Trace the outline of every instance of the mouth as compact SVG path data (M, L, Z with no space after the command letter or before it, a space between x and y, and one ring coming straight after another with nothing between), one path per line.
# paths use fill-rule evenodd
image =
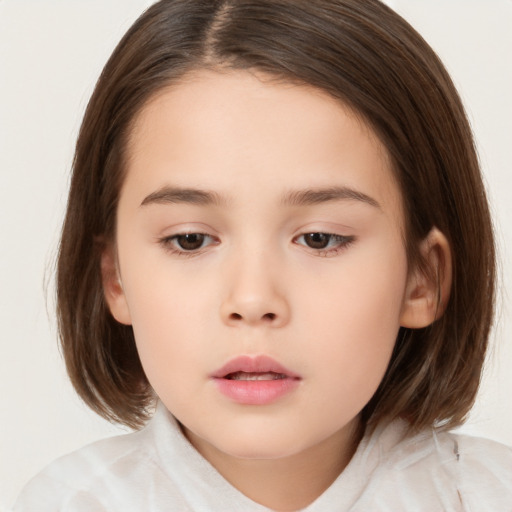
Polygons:
M299 375L285 367L274 359L265 355L252 356L246 355L233 358L223 366L213 373L211 377L215 379L242 380L277 380L289 378L301 380Z
M265 405L275 402L296 390L302 378L273 359L267 356L261 355L259 356L239 356L229 361L221 368L212 374L211 377L219 391L230 400L242 405Z
M281 373L269 372L249 372L239 371L237 372L227 374L224 378L228 380L249 381L268 381L285 379L289 376Z

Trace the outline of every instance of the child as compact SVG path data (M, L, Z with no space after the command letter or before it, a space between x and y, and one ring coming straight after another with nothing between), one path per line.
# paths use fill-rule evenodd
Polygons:
M57 279L60 334L69 374L80 396L101 416L142 430L93 444L50 465L28 485L15 506L16 511L186 510L428 511L511 510L512 498L512 450L496 443L448 433L463 422L475 399L493 313L495 266L492 227L470 129L454 86L431 49L410 26L378 0L164 0L151 7L126 34L104 69L87 110L77 144L68 208L62 235Z

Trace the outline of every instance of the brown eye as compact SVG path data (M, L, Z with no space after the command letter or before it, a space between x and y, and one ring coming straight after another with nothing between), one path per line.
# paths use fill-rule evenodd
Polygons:
M299 245L301 245L313 250L318 256L333 256L337 254L354 242L355 238L354 236L346 236L329 233L317 232L307 233L298 236L294 241Z
M179 256L190 256L199 255L211 245L213 246L219 244L219 240L217 238L207 234L201 233L181 233L166 237L159 240L160 245L169 253Z
M325 249L328 245L332 237L332 235L324 233L310 233L303 235L305 244L309 247L315 249Z
M206 235L198 233L192 233L188 234L178 235L174 237L175 242L181 250L188 251L192 251L200 249L203 245L205 241Z

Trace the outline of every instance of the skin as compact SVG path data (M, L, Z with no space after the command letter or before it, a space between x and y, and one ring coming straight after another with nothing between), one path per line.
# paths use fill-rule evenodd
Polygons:
M435 290L408 266L404 244L402 200L385 150L372 131L345 106L314 88L281 83L246 72L219 73L200 71L153 97L137 118L130 139L126 177L120 193L116 243L103 256L105 294L114 318L132 326L145 373L160 399L177 418L190 442L223 476L248 497L275 510L294 510L307 506L331 484L349 462L361 437L360 412L374 394L386 370L400 325L418 328L432 322ZM237 404L219 392L210 375L236 355L268 355L301 377L295 390L268 405ZM434 230L423 250L434 258L448 260L447 246L441 234ZM186 251L180 245L186 232L207 234L200 248ZM327 248L310 247L307 233L332 233ZM338 195L307 200L295 192L336 188ZM169 188L208 191L215 200L188 194L169 194Z

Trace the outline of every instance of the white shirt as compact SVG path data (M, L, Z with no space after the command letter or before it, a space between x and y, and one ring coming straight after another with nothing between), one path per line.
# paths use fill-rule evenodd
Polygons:
M14 512L203 512L264 512L270 510L249 499L232 486L195 450L182 433L177 423L163 405L159 404L155 415L143 430L97 442L59 459L29 482L15 505ZM444 432L426 431L413 437L404 437L405 423L394 422L364 437L350 463L332 485L315 501L303 510L307 512L411 512L512 512L512 449L492 441Z

